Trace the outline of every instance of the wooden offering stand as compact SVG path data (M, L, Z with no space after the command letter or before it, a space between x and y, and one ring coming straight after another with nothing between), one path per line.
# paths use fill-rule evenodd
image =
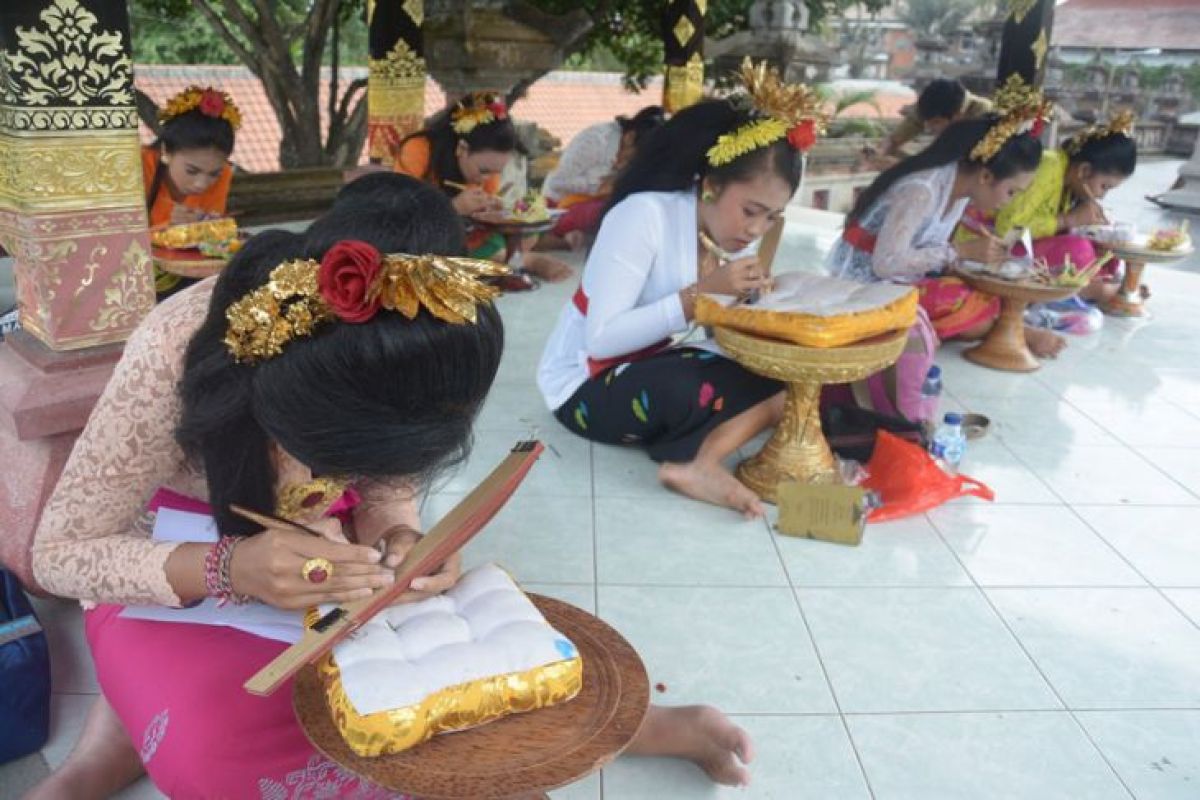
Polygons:
M760 453L740 464L736 473L738 479L764 500L775 503L779 484L793 479L806 483L831 483L840 480L832 453L822 431L819 412L820 391L823 385L861 380L895 363L908 340L908 330L898 331L841 347L813 348L747 334L718 326L714 328L716 340L729 355L749 371L786 383L786 398L783 418Z
M1114 256L1125 261L1125 270L1120 289L1116 295L1102 306L1103 311L1108 314L1121 317L1140 317L1146 315L1142 293L1142 276L1147 264L1158 264L1171 263L1188 257L1194 253L1193 247L1167 251L1139 248L1132 245L1098 243L1098 246L1111 250Z
M359 757L349 749L333 721L316 668L308 664L295 677L293 702L300 724L316 748L342 767L385 788L424 800L529 800L548 797L545 792L575 782L611 763L630 743L639 730L649 706L649 681L643 664L634 649L615 630L591 614L560 601L531 593L530 597L552 626L576 644L584 665L582 690L575 699L557 706L507 717L471 730L445 734L399 754L371 758Z
M227 259L205 256L197 248L176 249L153 246L151 254L153 264L165 272L192 279L203 279L219 273L228 263Z
M1000 298L1002 305L1000 315L995 324L981 343L965 351L963 355L971 362L997 370L1017 372L1033 372L1042 366L1026 345L1024 331L1024 312L1031 302L1043 303L1061 300L1077 294L1081 287L1073 286L1059 287L1007 280L956 268L954 274L975 290Z

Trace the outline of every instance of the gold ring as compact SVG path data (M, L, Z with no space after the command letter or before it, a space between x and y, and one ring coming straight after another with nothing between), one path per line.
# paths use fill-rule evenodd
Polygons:
M333 564L327 559L320 557L307 559L301 570L302 576L306 581L316 584L322 583L332 576L334 569Z

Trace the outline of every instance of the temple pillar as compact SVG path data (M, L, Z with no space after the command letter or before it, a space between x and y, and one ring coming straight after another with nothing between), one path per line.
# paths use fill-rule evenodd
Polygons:
M30 585L29 546L44 501L54 485L73 442L108 379L123 342L154 303L135 108L128 18L124 0L5 0L0 6L0 242L12 257L22 329L0 345L0 456L4 477L0 484L0 560Z
M1011 74L1019 74L1028 85L1040 87L1043 81L1051 38L1055 0L1006 0L1007 10L1002 35L997 76L997 86L1002 86Z
M424 17L424 0L368 0L366 12L369 35L368 124L369 157L372 163L391 165L394 151L403 137L421 128L424 116L426 69L422 28Z
M663 36L665 55L663 95L663 106L669 112L673 113L699 101L703 97L704 85L704 62L703 58L704 24L707 0L668 0L663 15Z

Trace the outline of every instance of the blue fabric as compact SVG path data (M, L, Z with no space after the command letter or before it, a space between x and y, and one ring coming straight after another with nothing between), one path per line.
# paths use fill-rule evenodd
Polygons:
M38 631L0 645L0 721L0 763L11 761L39 750L49 738L50 670L47 640L44 632ZM33 608L17 580L6 570L0 569L0 626L34 616Z

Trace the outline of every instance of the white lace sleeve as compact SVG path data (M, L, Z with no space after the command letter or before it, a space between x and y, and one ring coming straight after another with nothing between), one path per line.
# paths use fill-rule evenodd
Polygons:
M546 179L545 192L550 199L559 200L572 194L595 194L604 180L612 172L619 143L619 127L613 122L590 127L580 132L567 146L556 168Z
M872 259L872 267L876 275L882 279L906 282L916 280L928 273L941 270L956 259L956 252L948 242L921 245L917 243L923 227L940 215L941 209L937 207L937 197L931 186L913 181L899 185L892 190L887 215L877 237Z

